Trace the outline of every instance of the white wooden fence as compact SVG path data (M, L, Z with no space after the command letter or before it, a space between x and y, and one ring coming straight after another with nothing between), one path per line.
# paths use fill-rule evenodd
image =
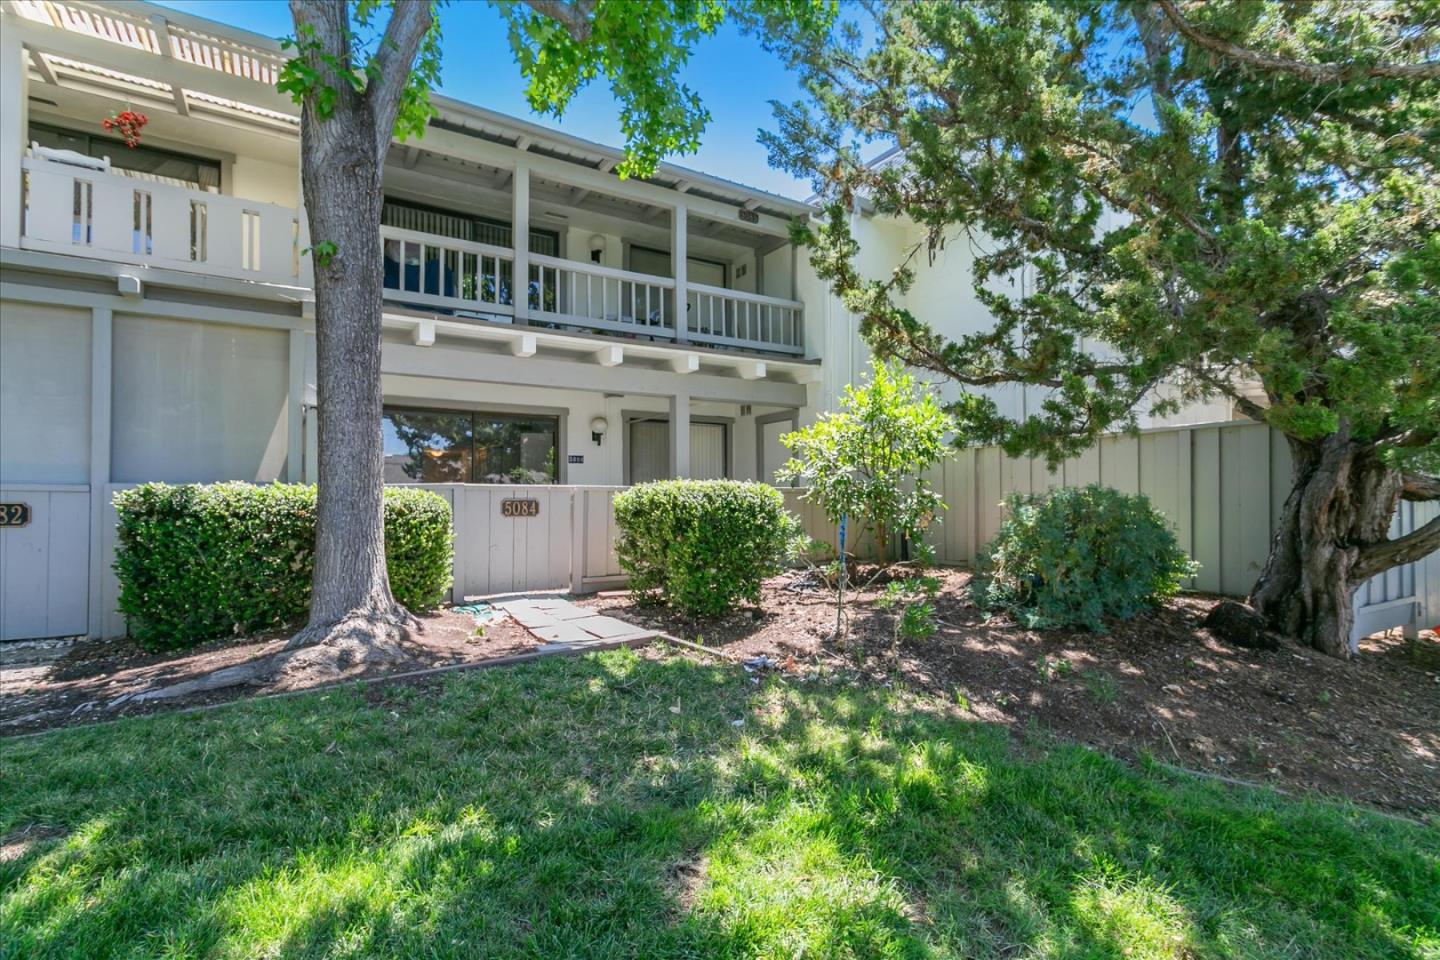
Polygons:
M1291 458L1283 436L1262 423L1240 421L1144 431L1137 436L1112 436L1052 471L1041 459L1008 457L996 446L962 450L930 478L949 506L931 540L940 563L968 565L999 529L1005 497L1012 493L1039 493L1053 488L1098 483L1129 493L1144 493L1173 523L1179 543L1202 566L1191 586L1200 591L1245 596L1264 566L1272 533L1290 489ZM1357 592L1356 637L1392 626L1440 624L1440 557L1440 553L1377 576ZM1440 504L1403 503L1392 525L1391 537L1406 534L1440 512ZM794 491L788 497L813 536L834 546L834 532L813 505L802 503Z
M932 478L950 506L932 537L940 563L968 565L999 527L1004 496L1013 492L1040 492L1054 487L1099 482L1123 491L1145 493L1173 522L1181 545L1203 565L1193 585L1203 591L1239 595L1247 593L1268 554L1270 534L1289 488L1289 453L1282 439L1262 424L1239 422L1147 431L1137 436L1106 437L1097 447L1051 471L1040 460L1010 458L994 447L961 451ZM614 550L617 533L612 502L619 486L493 485L425 484L452 504L456 536L453 598L543 590L587 592L624 583ZM1440 552L1377 577L1358 592L1356 636L1393 626L1440 624ZM104 528L103 636L123 634L123 621L114 611L118 588L109 567L114 547L114 513L108 505ZM835 529L800 490L785 489L785 500L812 537L834 545ZM1405 504L1397 514L1391 535L1407 533L1440 512L1440 503ZM109 495L126 485L107 486Z
M1202 591L1240 596L1248 592L1266 560L1271 534L1290 486L1290 455L1282 436L1261 423L1237 422L1144 431L1139 436L1113 436L1051 471L1042 460L1009 457L994 447L962 450L930 478L949 505L931 539L940 563L968 565L999 529L1006 495L1098 483L1129 493L1144 493L1173 523L1180 545L1202 565L1191 586ZM624 582L613 548L617 534L612 499L624 487L435 485L431 487L454 505L456 530L455 597L544 589L591 590ZM1440 620L1440 553L1376 577L1357 593L1357 636L1392 626L1431 625ZM835 530L817 506L804 500L802 490L784 489L787 507L798 515L808 535L835 546ZM1403 503L1395 518L1391 536L1403 535L1435 515L1440 505ZM501 503L516 499L537 501L537 517L505 517ZM868 535L858 545L861 554L874 551Z
M579 593L624 581L614 550L616 535L613 505L614 494L625 488L545 485L426 484L422 486L444 497L452 505L455 532L454 599L503 593L566 589ZM527 505L506 507L506 503Z

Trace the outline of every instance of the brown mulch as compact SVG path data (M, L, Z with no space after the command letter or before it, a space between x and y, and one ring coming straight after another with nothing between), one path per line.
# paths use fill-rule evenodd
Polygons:
M1401 812L1440 812L1440 643L1427 631L1417 649L1394 633L1364 639L1359 657L1343 662L1288 643L1276 651L1250 651L1223 646L1200 625L1218 598L1187 594L1161 609L1112 626L1108 634L1027 630L1006 619L987 619L967 598L968 573L947 569L937 607L940 630L925 641L901 643L898 660L891 653L892 616L872 606L880 587L863 592L851 608L850 636L840 645L831 639L835 618L834 592L804 588L804 577L791 573L766 582L761 607L711 622L689 622L663 609L641 606L624 593L604 594L585 602L612 615L713 647L736 659L769 656L780 672L847 671L868 682L903 682L944 697L974 719L1008 725L1018 732L1033 727L1130 758L1148 755L1179 766L1299 792L1315 791Z
M182 651L148 652L130 639L0 645L0 736L164 711L188 708L310 687L305 680L243 686L157 701L135 702L128 697L153 687L181 682L224 668L259 660L282 649L288 633L276 633L212 641ZM444 609L422 616L405 643L406 659L381 671L366 671L367 677L494 659L535 650L543 644L508 617L485 624L483 635L477 635L472 617Z

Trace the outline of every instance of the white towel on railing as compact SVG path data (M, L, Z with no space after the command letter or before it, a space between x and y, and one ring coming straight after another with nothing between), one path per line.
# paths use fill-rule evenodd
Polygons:
M55 148L42 147L36 142L32 140L31 149L32 156L56 162L95 170L106 171L110 170L110 161L108 157L96 158L70 150Z

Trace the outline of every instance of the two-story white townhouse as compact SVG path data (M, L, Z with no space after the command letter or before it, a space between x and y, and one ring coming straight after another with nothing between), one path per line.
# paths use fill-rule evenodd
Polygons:
M103 618L109 488L142 481L311 480L315 460L313 299L298 170L298 110L274 85L284 54L269 38L147 4L48 0L0 0L0 500L45 516L26 537L0 532L0 639L98 632ZM666 476L768 478L785 458L780 435L827 408L864 370L866 352L853 323L788 241L788 221L813 212L806 204L668 163L643 182L616 177L619 150L439 96L438 114L423 139L393 146L385 167L383 216L385 453L387 481L621 485ZM956 333L985 324L958 251L921 271L912 306L935 310ZM866 261L877 274L890 270L914 236L913 227L856 215ZM102 120L129 107L149 117L137 147L102 129ZM1002 401L1022 412L1028 395L1013 390ZM1222 410L1195 410L1192 420L1225 417Z

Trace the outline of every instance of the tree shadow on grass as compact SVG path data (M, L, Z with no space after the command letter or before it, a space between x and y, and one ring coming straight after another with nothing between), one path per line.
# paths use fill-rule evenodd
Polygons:
M876 691L774 681L757 690L734 668L618 653L390 688L371 698L346 690L195 715L150 718L5 744L0 832L44 816L73 830L64 841L0 867L0 953L35 957L136 955L709 957L714 956L1205 956L1209 955L1424 956L1417 945L1440 930L1433 891L1440 888L1440 837L1356 812L1174 781L1159 771L1134 771L1080 748L1039 745L1018 755L1005 730L954 718L932 702Z

